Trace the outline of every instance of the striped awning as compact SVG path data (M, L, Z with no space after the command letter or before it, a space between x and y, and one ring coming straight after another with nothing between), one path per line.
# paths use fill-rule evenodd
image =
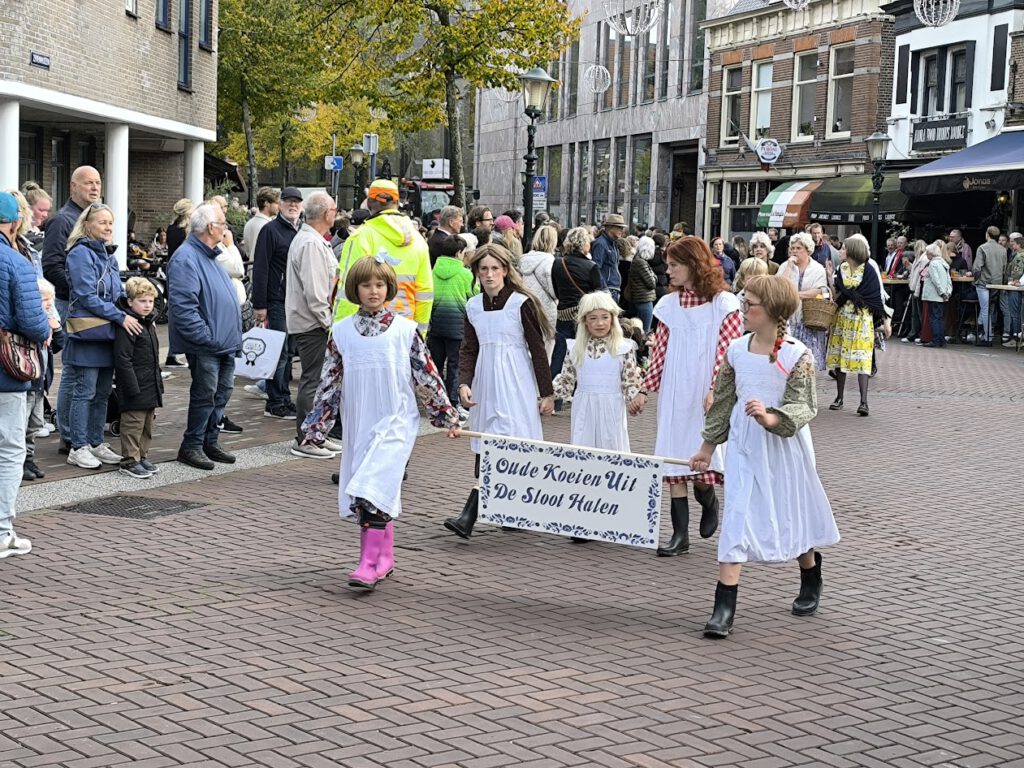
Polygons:
M786 182L770 192L762 203L757 218L757 227L781 227L788 228L805 226L809 221L809 210L811 194L823 182L820 180Z

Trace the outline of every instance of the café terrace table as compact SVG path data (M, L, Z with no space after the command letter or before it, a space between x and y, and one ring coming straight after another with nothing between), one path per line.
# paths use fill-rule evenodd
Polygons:
M997 293L1001 291L1024 293L1024 286L1018 285L1017 286L1006 284L990 284L986 286L989 290ZM1019 333L1015 340L1015 352L1019 353L1021 348L1022 340ZM1022 297L1020 313L1022 322L1024 322L1024 297ZM992 313L992 303L990 300L990 310L989 314L991 319Z

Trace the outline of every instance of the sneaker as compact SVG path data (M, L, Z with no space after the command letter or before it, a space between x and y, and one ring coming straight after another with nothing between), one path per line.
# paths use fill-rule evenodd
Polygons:
M12 530L4 534L0 535L0 560L11 556L28 554L32 550L32 545L30 540L26 538L20 537Z
M218 426L219 430L223 432L234 433L241 433L244 431L242 427L233 422L225 415Z
M184 368L188 367L186 362L182 362L176 357L168 356L164 363L163 367Z
M913 337L905 336L907 337L901 337L900 340L903 343L910 343L914 341Z
M260 389L257 384L248 384L250 385L245 385L243 389L246 394L252 397L259 399L267 400L268 396L266 392Z
M128 466L121 466L119 470L120 473L127 475L136 479L149 479L153 475L140 463Z
M123 459L121 455L113 451L108 443L102 443L98 445L90 447L89 449L93 456L101 462L105 464L120 464Z
M311 444L301 444L296 441L291 447L290 452L293 455L304 458L309 458L327 460L335 458L337 454L323 447Z
M289 420L296 420L297 416L296 412L286 405L273 408L269 407L265 408L263 415L266 417Z
M146 459L141 459L140 464L144 469L152 474L156 474L160 472L160 469L157 465L153 464Z
M46 428L41 428L34 433L34 439L43 439L49 437L51 433L50 430L44 429Z
M341 453L343 449L342 444L336 441L329 438L327 438L321 443L321 447L322 447L337 454Z
M71 449L68 456L67 464L88 469L96 469L102 466L101 462L92 452L89 447L85 446L77 449Z
M1014 340L1011 340L1003 342L1002 346L1005 347L1010 348L1014 348L1017 346L1018 342Z
M170 378L174 375L171 372L167 371L161 371L161 378L165 380Z

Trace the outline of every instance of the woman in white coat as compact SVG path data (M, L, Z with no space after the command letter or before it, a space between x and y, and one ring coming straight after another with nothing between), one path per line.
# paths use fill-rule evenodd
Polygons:
M557 246L558 232L554 226L543 225L534 233L531 251L522 256L519 266L524 285L537 300L552 329L556 324L558 300L554 290L552 279L552 267L554 263L554 252ZM555 337L553 331L551 336L545 339L545 347L550 362L555 343Z
M810 235L802 232L791 235L789 242L789 260L779 268L778 275L786 277L796 288L799 298L829 297L829 283L825 268L812 257L814 250L814 242ZM825 358L828 330L810 330L803 325L802 306L798 301L797 308L789 319L790 333L810 350L817 371L825 371Z

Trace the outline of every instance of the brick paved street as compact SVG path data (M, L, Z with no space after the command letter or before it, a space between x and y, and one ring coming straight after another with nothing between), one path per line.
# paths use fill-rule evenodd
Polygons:
M397 575L371 596L352 595L343 585L359 551L356 530L338 519L329 463L297 460L202 481L151 489L146 496L207 505L147 522L58 511L33 512L18 520L37 550L0 563L0 766L119 766L419 767L574 766L873 766L1024 766L1024 572L1019 563L1024 356L1003 350L928 350L895 344L872 385L870 419L828 411L835 385L823 376L814 436L822 478L834 505L844 541L824 554L825 593L819 614L801 620L788 612L799 583L796 566L750 566L741 585L735 633L725 642L706 641L699 633L711 610L716 574L714 541L696 540L688 556L660 560L647 551L481 527L468 544L442 530L441 520L461 507L472 476L468 443L430 434L417 443L405 490L407 514L398 526ZM634 447L646 451L653 446L653 408L635 423ZM567 438L567 415L546 421L548 439Z

